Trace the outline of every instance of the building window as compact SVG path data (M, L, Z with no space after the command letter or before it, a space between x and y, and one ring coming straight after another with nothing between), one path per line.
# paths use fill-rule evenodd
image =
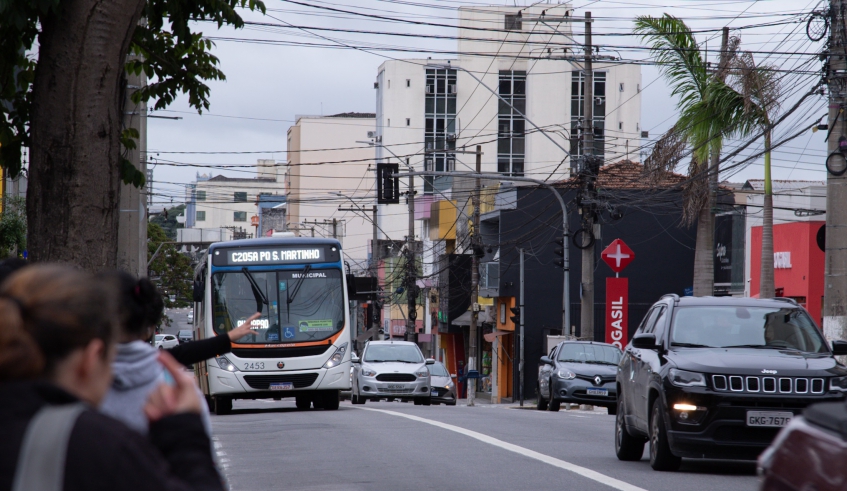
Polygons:
M582 123L584 111L584 75L582 71L572 71L571 136L571 155L575 157L584 155L583 141L584 142ZM594 72L593 117L594 155L603 158L605 146L606 78L606 72ZM573 168L578 163L574 160L571 164Z
M406 79L406 86L407 88L410 87L410 79Z
M387 88L390 89L391 84L390 82L390 78L387 82Z
M390 118L388 118L387 121L387 126L391 127L390 126Z
M505 100L499 100L498 111L498 172L510 176L524 176L524 171L526 122L522 114L526 114L526 71L501 71L499 75L499 95Z
M200 190L196 191L196 200L199 201L206 201L206 191L205 191Z
M505 30L511 30L518 31L522 30L522 18L520 13L516 14L506 14L504 26Z
M456 124L457 72L453 69L426 69L425 121L425 129L424 139L426 151L443 150L437 153L427 153L425 160L425 170L442 172L454 170L454 155L450 150L455 150L456 140ZM424 177L424 193L429 194L433 193L436 187L443 191L436 183L442 182L449 183L446 178L430 178Z
M619 122L619 126L618 124L619 130L623 130L623 123L621 122Z
M619 90L620 92L624 92L624 83L619 83Z
M234 221L239 222L246 222L247 218L247 212L241 211L238 211L234 212Z
M637 93L641 93L639 92L641 91L640 84L637 84Z
M206 212L204 211L196 211L196 213L195 220L199 222L200 221L205 221L206 217Z
M237 202L246 202L247 200L247 192L235 192L234 195L234 201Z
M410 118L406 118L406 126L410 126Z

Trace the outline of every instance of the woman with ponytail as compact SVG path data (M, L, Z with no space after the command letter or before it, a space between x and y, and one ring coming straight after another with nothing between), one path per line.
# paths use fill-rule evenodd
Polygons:
M123 490L222 490L221 480L214 467L209 441L199 416L203 403L196 391L192 377L186 375L176 361L164 353L160 360L173 378L172 385L158 384L145 403L144 412L150 424L147 438L122 423L95 410L110 389L119 315L115 293L91 275L69 267L52 265L32 265L15 272L0 285L0 490L78 491Z

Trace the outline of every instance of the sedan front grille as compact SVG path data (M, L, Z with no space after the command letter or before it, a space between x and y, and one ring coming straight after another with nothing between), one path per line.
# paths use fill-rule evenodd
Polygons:
M823 394L825 385L823 378L819 378L773 377L712 375L712 387L715 391L724 392L782 394Z
M382 393L401 394L410 393L414 392L414 388L402 389L390 389L380 388L379 387L378 392Z
M376 380L383 382L414 382L417 378L414 374L394 373L386 373L384 374L380 374L376 376Z

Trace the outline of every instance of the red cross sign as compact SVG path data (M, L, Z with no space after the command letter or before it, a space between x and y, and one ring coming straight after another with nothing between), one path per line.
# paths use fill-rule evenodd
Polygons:
M615 273L619 273L629 265L634 258L634 252L620 239L615 239L608 247L601 252L601 257Z

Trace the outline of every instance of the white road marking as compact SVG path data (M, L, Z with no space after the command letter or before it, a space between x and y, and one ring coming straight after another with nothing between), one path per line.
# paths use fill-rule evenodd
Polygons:
M457 426L433 420L393 411L371 408L355 408L364 410L377 412L405 418L422 423L428 424L473 438L496 447L522 455L574 473L597 482L622 491L645 491L647 490L584 467L559 459L516 445L470 430Z

